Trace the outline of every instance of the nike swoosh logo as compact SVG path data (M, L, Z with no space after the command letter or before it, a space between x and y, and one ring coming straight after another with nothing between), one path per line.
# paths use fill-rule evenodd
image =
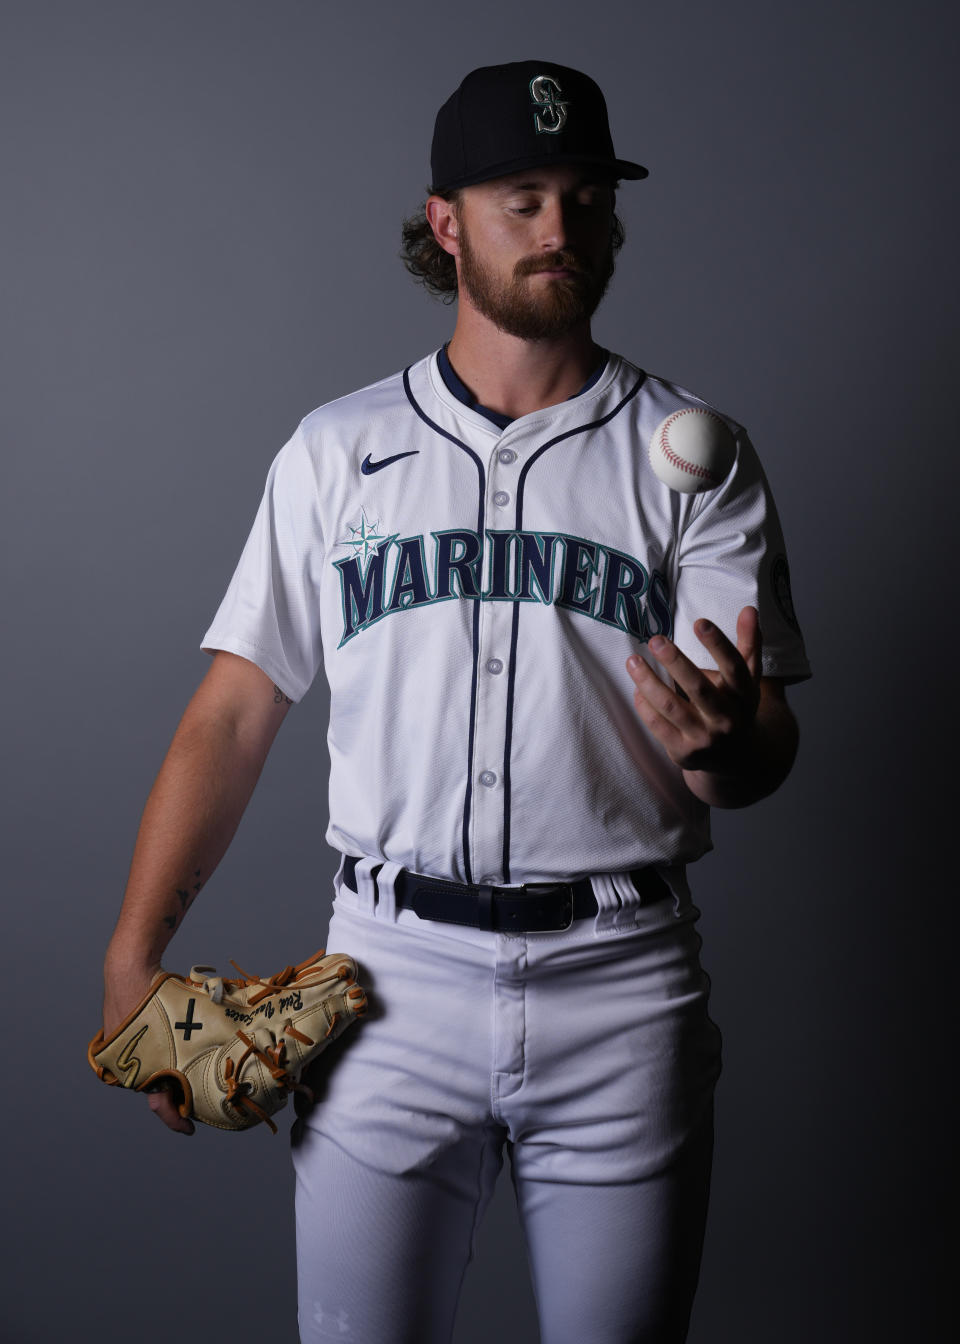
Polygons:
M419 450L411 450L374 462L369 453L360 466L362 474L372 474L400 460L405 457L417 454Z

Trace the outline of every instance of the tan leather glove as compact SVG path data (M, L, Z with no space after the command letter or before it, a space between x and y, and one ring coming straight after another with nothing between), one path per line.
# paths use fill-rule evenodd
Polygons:
M303 1068L367 1008L366 992L356 983L357 965L347 954L325 955L322 948L316 955L265 980L241 972L237 979L215 977L213 967L194 966L188 978L165 971L157 975L147 995L106 1042L101 1031L88 1045L88 1060L96 1073L105 1083L138 1091L152 1091L170 1080L180 1114L221 1129L244 1130L264 1121L277 1133L270 1116L285 1105L291 1090L310 1091L299 1083Z

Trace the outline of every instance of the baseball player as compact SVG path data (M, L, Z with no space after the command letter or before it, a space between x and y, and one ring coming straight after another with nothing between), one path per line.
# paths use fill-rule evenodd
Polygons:
M315 1099L293 1127L301 1339L433 1344L450 1340L460 1288L506 1149L545 1344L677 1344L685 1339L700 1266L712 1156L714 1092L721 1052L685 869L710 848L710 807L743 807L777 789L792 765L798 733L783 688L810 675L790 596L784 542L767 482L743 425L721 414L737 445L733 467L714 489L680 494L656 477L646 450L653 429L669 414L704 402L594 342L590 327L622 242L614 191L648 170L615 156L602 92L585 74L550 62L528 61L473 70L438 112L432 149L432 187L422 212L404 227L406 265L434 292L459 299L450 343L392 376L307 414L272 462L257 516L226 594L202 642L214 661L186 711L145 809L124 904L106 959L105 1030L122 1018L156 972L167 943L228 846L280 724L323 669L330 688L328 841L341 856L326 947L355 956L371 1005L366 1019L315 1065ZM172 1129L192 1130L161 1092L149 1104Z

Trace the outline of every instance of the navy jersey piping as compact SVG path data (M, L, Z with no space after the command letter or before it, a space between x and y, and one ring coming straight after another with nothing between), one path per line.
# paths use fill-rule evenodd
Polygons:
M478 689L480 600L474 603L472 636L473 640L471 689L469 719L467 775L462 826L462 850L465 881L469 884L473 883L469 833L472 803L474 758L474 730ZM434 422L425 412L414 397L410 384L408 367L403 374L403 388L412 408L428 427L460 448L472 459L478 469L479 489L477 534L482 539L484 535L485 505L485 473L483 463L476 453L466 444Z
M508 669L507 708L503 770L504 797L503 852L502 863L503 883L510 884L510 804L511 782L510 768L518 638L520 602L515 599ZM574 435L598 428L610 422L635 397L646 379L646 373L642 371L634 386L608 414L598 419L565 431L547 442L534 452L522 468L518 482L515 531L519 533L522 529L523 494L527 475L534 463L550 448Z

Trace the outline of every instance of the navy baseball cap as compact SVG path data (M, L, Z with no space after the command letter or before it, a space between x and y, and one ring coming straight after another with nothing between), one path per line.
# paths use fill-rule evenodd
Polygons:
M525 61L476 69L468 74L437 114L431 152L432 190L444 192L542 165L587 164L599 166L618 179L640 179L649 175L646 167L615 157L605 101L599 86L586 74L551 62Z

